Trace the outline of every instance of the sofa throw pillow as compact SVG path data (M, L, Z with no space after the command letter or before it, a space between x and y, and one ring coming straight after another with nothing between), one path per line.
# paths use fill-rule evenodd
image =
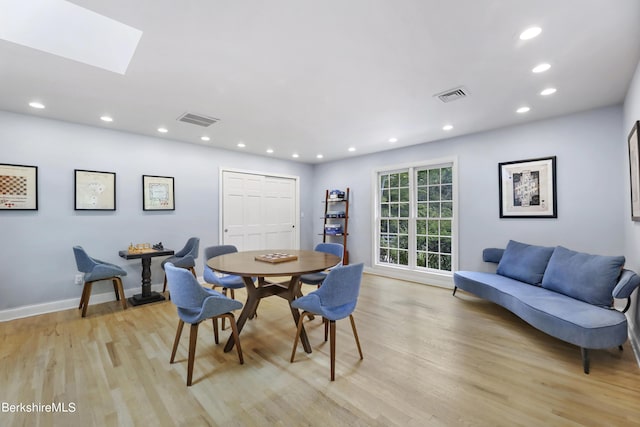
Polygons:
M548 263L554 249L553 247L545 247L521 243L516 241L510 240L498 265L497 270L497 274L534 285L540 285Z
M558 245L550 260L543 278L542 287L567 295L591 304L608 307L612 305L612 292L620 275L625 262L624 256L603 256L577 252Z

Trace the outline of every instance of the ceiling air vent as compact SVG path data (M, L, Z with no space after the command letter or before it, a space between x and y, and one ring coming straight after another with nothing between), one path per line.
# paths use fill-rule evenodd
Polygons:
M433 95L434 97L438 97L442 102L446 103L454 101L463 98L467 97L468 91L467 89L461 86L456 88L452 89Z
M207 127L219 121L219 119L198 114L190 113L185 113L176 120L204 127Z

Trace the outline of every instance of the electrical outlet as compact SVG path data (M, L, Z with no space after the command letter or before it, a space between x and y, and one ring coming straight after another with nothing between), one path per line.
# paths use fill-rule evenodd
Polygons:
M81 274L76 274L75 277L75 284L78 285L82 285L83 281L83 275Z

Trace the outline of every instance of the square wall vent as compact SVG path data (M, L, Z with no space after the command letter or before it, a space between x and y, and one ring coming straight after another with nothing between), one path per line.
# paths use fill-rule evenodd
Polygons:
M204 127L207 127L219 121L219 119L203 115L192 113L185 113L177 119L179 121L196 125Z
M450 89L432 96L439 98L442 102L446 103L454 101L468 96L468 90L462 86L456 88Z

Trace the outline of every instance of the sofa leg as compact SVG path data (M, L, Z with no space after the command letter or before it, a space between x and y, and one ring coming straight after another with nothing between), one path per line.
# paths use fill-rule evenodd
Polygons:
M618 347L620 351L623 351L623 345L619 345Z
M457 286L454 286L453 293L452 295L455 296L457 290Z
M588 349L584 348L581 348L581 352L583 365L583 369L585 374L589 374L589 358Z

